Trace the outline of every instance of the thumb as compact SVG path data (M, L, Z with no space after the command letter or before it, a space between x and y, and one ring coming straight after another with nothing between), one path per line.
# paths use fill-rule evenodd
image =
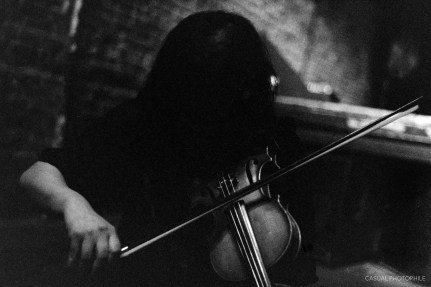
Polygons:
M121 244L119 239L118 236L115 231L110 235L108 245L109 243L109 254L108 261L111 262L116 257L118 257L121 249Z

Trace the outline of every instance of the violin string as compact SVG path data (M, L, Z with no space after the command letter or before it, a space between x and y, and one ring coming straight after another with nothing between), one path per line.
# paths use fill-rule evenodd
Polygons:
M239 222L239 216L236 211L235 207L235 203L230 209L229 207L229 212L231 224L232 224L235 231L237 243L240 247L240 251L243 257L246 258L250 265L250 261L247 255L245 244L245 239L243 235L244 231ZM225 178L223 174L222 174L218 181L219 181L219 185L221 190L224 197L228 197L231 193L227 184L226 178ZM229 178L230 180L230 176L228 173Z
M246 231L243 225L243 221L238 211L241 205L241 202L235 202L229 210L230 215L232 221L235 226L236 234L239 240L238 244L245 260L248 262L248 266L250 267L250 271L254 279L258 286L260 285L260 278L257 271L257 265L255 261L254 255L250 246ZM228 195L234 193L235 188L234 188L230 174L228 174L230 185L232 192L229 191L229 185L228 187L225 180L226 187L228 191Z
M250 258L248 257L248 253L246 252L245 239L243 235L244 235L244 231L241 227L239 221L239 217L238 215L235 206L239 203L235 203L230 209L229 207L230 220L233 225L236 232L236 238L238 245L239 245L242 256L249 262L249 266L251 266L250 263ZM222 187L223 191L223 195L226 197L231 194L230 193L229 188L227 185L226 179L223 176L223 181L220 181L224 184Z
M423 97L419 97L389 114L380 118L364 127L353 132L294 163L257 182L251 184L239 190L233 195L226 198L215 206L209 208L198 215L160 234L149 240L130 249L126 246L122 248L120 257L124 258L146 247L171 234L204 217L216 211L229 205L255 190L256 190L285 175L292 172L301 167L317 159L330 152L343 146L352 141L357 139L394 121L418 109L417 102Z
M236 230L239 232L235 234L240 238L239 247L245 249L242 252L250 268L251 273L257 286L269 286L264 283L268 281L264 279L269 277L267 277L256 241L253 236L253 232L248 218L247 213L244 209L244 205L243 201L239 201L234 204L229 209L230 215ZM227 182L224 178L224 183L227 190L227 194L231 194L235 192L235 188L233 184L233 180L229 173Z
M261 285L257 285L260 286L266 286L270 285L268 276L260 253L259 248L255 239L253 236L254 234L253 232L249 221L245 221L244 224L246 227L246 229L251 230L251 234L250 238L249 238L252 251L253 256L254 255L255 259L254 263L255 263L256 272L259 277L259 281ZM244 218L247 218L247 213L244 205L242 205L240 210L243 214Z
M267 275L263 260L256 240L249 220L244 220L245 229L250 230L249 237L248 236L249 244L249 245L253 246L249 248L251 248L251 253L254 257L254 261L253 261L255 265L257 276L259 276L259 281L261 285L257 285L260 286L270 286L270 283L268 275ZM245 206L246 205L242 204L239 209L242 214L242 218L247 219L248 219L247 211L245 210Z
M253 254L250 247L247 243L247 237L244 231L236 233L236 237L238 245L240 249L244 259L247 261L249 267L250 267L249 271L254 279L254 280L258 285L258 287L260 283L261 285L260 278L258 275L257 268L255 263L255 259L253 258ZM241 225L241 222L239 218L234 218L239 215L238 214L236 209L239 203L238 201L237 203L233 204L232 208L230 208L229 213L230 211L232 223L238 231L238 225Z

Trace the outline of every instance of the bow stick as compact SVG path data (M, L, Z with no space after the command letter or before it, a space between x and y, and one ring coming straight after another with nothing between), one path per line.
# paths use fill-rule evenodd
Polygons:
M394 121L417 110L419 106L417 103L423 97L419 97L391 113L376 120L362 128L355 131L303 158L285 167L280 169L272 174L261 180L251 184L237 191L231 195L225 198L213 207L209 208L198 215L171 229L145 242L130 249L126 246L122 248L120 257L123 258L128 256L177 231L213 212L229 205L250 193L291 172L353 141Z

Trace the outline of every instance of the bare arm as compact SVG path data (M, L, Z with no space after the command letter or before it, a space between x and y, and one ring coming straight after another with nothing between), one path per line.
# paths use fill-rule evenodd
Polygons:
M63 215L67 230L71 241L68 264L71 266L80 266L84 268L91 268L95 270L107 262L112 260L113 256L119 252L121 246L114 227L97 213L93 209L87 200L77 192L68 187L64 178L60 171L54 166L48 163L39 161L33 165L20 176L20 185L27 191L43 206L53 211Z

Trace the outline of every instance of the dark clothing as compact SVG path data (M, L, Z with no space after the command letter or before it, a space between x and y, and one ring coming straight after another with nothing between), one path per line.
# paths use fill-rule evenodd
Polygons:
M62 172L68 185L85 196L97 211L111 210L121 204L123 213L118 231L122 244L132 247L182 222L192 216L191 204L187 192L195 181L209 182L220 170L220 166L225 166L229 169L239 162L235 159L251 153L253 148L262 148L266 145L276 148L273 140L263 139L252 147L246 144L242 154L223 154L207 139L187 127L177 129L179 123L174 123L138 98L124 103L96 122L79 137L62 149L48 149L42 152L40 160L54 165ZM209 234L212 221L210 217L201 221L121 261L117 269L108 280L112 286L193 286L230 286L213 272L209 261L207 241L204 235ZM301 228L305 247L311 249L313 222L312 190L303 179L308 178L305 171L301 171L292 176L274 184L273 190L287 190L281 195L284 204L289 203L289 209ZM306 284L316 281L314 261L309 253L303 251L294 264L289 265L281 260L269 272L274 281L290 284ZM294 133L287 129L281 129L277 136L277 143L282 147L277 155L282 166L297 159L302 155L299 142ZM107 286L105 281L101 286Z

